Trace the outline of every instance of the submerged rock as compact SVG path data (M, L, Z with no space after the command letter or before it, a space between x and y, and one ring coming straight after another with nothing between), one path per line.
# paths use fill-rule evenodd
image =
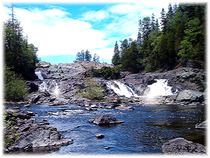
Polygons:
M172 154L178 154L195 153L206 153L206 149L205 146L197 143L193 143L192 141L189 141L183 138L177 138L170 140L162 145L162 151L163 153Z
M100 139L104 138L104 135L100 133L97 133L96 136L96 138Z
M101 114L103 115L96 116L94 119L90 120L90 122L98 125L102 126L105 125L103 126L114 124L119 124L124 122L122 121L117 120L114 116L113 116L109 114Z

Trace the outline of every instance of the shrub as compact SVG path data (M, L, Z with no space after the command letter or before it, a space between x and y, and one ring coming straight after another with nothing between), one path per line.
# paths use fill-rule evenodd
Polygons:
M120 76L120 72L122 68L122 66L120 65L118 65L114 67L103 67L100 69L92 69L91 72L92 77L103 77L105 79L118 79L122 76Z
M19 101L24 100L24 99L27 94L27 87L25 81L23 80L12 71L10 71L7 67L5 74L5 99L8 101Z
M92 79L88 79L84 82L86 83L86 87L78 94L85 98L92 100L102 100L104 97L104 92L103 88L99 85L93 80Z

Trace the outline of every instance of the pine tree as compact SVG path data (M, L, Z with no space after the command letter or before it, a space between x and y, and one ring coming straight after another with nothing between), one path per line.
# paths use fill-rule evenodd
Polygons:
M138 31L137 40L137 44L140 45L141 45L143 41L142 38L142 22L140 18L139 22Z
M38 61L36 54L38 50L33 44L29 44L28 41L27 37L23 37L23 30L21 26L20 27L20 22L16 19L14 13L13 9L12 7L12 12L11 16L12 16L8 21L4 23L5 30L4 31L4 48L5 54L6 66L10 68L10 70L22 76L24 79L31 80L36 78L35 72L36 64Z
M120 63L120 51L119 50L117 41L116 41L114 49L114 54L112 58L112 64L117 65L121 64Z
M92 56L88 50L86 50L85 53L85 61L89 61L90 62L92 58Z
M166 29L166 14L164 8L162 8L161 15L161 28L164 33Z
M155 17L154 13L152 13L151 22L151 31L154 31L155 29Z
M82 51L77 53L76 57L76 61L85 61L85 53L83 49Z
M93 62L95 62L99 63L101 61L99 59L101 58L95 53L93 57Z

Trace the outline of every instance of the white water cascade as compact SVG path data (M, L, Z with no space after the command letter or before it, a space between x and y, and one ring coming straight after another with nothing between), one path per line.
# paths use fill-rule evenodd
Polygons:
M52 81L49 87L46 82L45 82L43 77L41 71L39 71L35 72L35 73L39 79L40 80L43 82L39 85L39 90L40 92L44 92L48 91L46 92L52 92L49 94L51 94L57 98L59 97L60 91L58 84L55 80Z
M56 81L55 83L55 87L53 93L53 94L56 98L59 97L60 92L59 87Z
M148 86L145 92L144 91L144 96L148 98L155 98L161 96L166 96L173 95L172 91L172 87L168 86L168 81L165 79L155 79L156 82L150 85L148 85Z
M44 79L41 72L42 71L39 71L35 72L35 73L38 78L38 79L43 80L44 80Z
M107 87L113 90L117 95L121 96L125 96L125 97L129 98L133 96L134 97L139 97L130 87L118 81L111 81L107 82Z

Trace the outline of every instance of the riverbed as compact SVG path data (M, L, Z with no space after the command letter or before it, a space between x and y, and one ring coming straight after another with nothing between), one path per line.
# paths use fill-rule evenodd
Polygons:
M73 139L73 144L61 147L59 150L52 152L52 154L105 154L122 154L161 153L161 147L164 142L174 138L181 137L198 143L205 144L205 129L196 129L194 125L205 120L205 107L197 105L188 107L189 106L169 105L135 105L133 110L102 109L98 109L95 111L88 111L83 107L73 104L69 105L49 106L47 105L31 105L30 107L18 106L21 110L31 111L35 113L35 119L38 121L47 120L52 126L56 127L61 134L66 138ZM89 123L89 120L99 114L111 114L119 120L125 121L124 123L113 126L105 127ZM98 133L102 133L105 137L102 139L97 139L95 135Z

